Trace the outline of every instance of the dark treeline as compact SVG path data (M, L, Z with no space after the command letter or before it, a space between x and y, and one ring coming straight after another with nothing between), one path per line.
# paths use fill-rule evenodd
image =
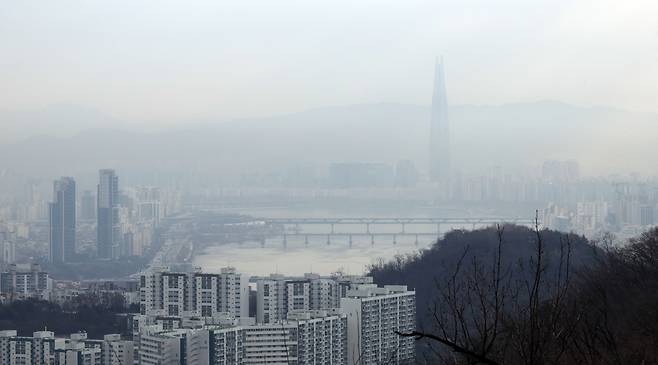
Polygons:
M102 339L105 334L117 333L127 335L128 325L126 317L119 314L134 310L134 308L127 308L122 296L118 294L110 298L101 298L89 295L82 295L71 302L61 305L51 302L34 299L14 301L10 303L0 305L0 329L16 329L21 336L32 336L33 332L46 329L53 332L57 335L66 335L82 331L87 332L89 338Z
M51 277L55 277L61 280L85 280L108 279L115 279L124 278L141 270L146 266L149 260L150 256L144 257L132 257L114 261L95 261L71 263L55 265L44 261L41 265L50 273Z
M454 274L455 267L460 260L470 266L476 260L482 265L491 265L496 258L499 238L495 227L470 231L456 230L446 233L444 237L429 248L418 253L405 256L398 255L392 261L382 261L369 267L369 274L374 277L375 282L385 284L405 284L416 291L418 324L430 321L433 317L433 311L428 311L437 296L437 281L442 282ZM526 260L535 254L534 242L536 238L536 232L525 227L508 225L503 228L504 241L500 248L501 265L509 267ZM602 252L589 243L583 236L568 235L571 245L573 266L578 268L593 263ZM545 256L549 264L547 268L554 277L557 265L549 265L559 260L560 250L567 235L556 231L544 230L542 235L545 246ZM516 269L514 274L518 280L529 274Z
M452 231L432 247L420 253L373 265L369 270L377 283L392 284L406 283L417 290L418 327L414 333L399 333L418 339L419 361L427 363L460 364L641 364L658 363L658 243L658 229L650 231L620 247L613 247L611 238L607 237L599 242L590 242L583 237L554 231L511 226L470 231Z

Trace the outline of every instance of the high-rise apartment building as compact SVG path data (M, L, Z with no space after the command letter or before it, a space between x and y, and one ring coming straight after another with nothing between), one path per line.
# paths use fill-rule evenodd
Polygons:
M209 331L204 329L181 329L166 331L159 326L156 325L152 326L148 326L142 330L139 336L139 365L176 365L181 364L208 365L210 356Z
M42 270L39 264L23 265L11 264L6 272L0 272L0 293L11 300L15 299L36 298L49 301L52 288L52 281L49 277L48 273Z
M49 258L52 263L63 263L72 261L75 257L76 245L76 185L74 179L70 177L63 177L53 183L53 201L49 205Z
M50 360L55 356L55 340L53 332L45 331L34 332L32 337L17 336L17 330L2 330L0 333L0 348L4 349L0 353L0 363L5 364L42 364L51 363Z
M54 333L49 331L42 331L34 332L32 337L18 336L16 330L1 330L0 335L0 364L44 364L67 365L116 365L133 364L134 360L133 353L133 341L126 341L121 339L119 334L105 335L103 340L89 340L85 332L71 334L70 338L56 338Z
M249 314L249 276L236 272L234 268L224 268L219 274L213 273L203 273L199 270L192 272L172 272L164 268L142 274L140 280L140 313L146 315L215 317L221 315L227 315L237 318L246 318Z
M165 329L160 325L148 325L141 328L139 336L139 364L178 364L182 363L200 365L208 364L215 365L248 365L271 364L292 365L303 364L326 365L345 365L347 358L347 319L346 315L319 311L293 313L288 320L274 324L254 324L231 326L221 326L213 325L190 328Z
M406 286L385 285L382 289L374 285L361 285L353 289L348 290L346 297L341 299L341 312L347 315L348 328L347 337L348 346L347 353L347 360L349 364L358 363L364 365L387 363L388 364L411 364L415 362L415 347L413 338L401 337L395 331L410 332L415 329L416 311L415 292L407 290Z
M118 188L118 178L114 170L108 169L99 170L99 181L97 195L97 249L98 257L105 259L110 259L118 257L120 245L122 237L119 219Z
M257 315L256 319L257 323L270 323L285 319L287 311L287 281L285 277L281 275L273 275L267 278L262 278L257 281Z
M260 278L256 281L257 285L256 322L261 323L273 323L287 319L288 312L303 310L326 310L340 307L340 298L344 297L351 286L357 284L372 283L372 277L350 276L336 276L324 277L314 274L307 274L303 277L286 277L281 275L273 274L268 277Z
M279 323L259 324L230 327L209 327L210 349L210 364L217 365L268 364L290 364L343 365L347 364L347 317L343 314L334 313L325 311L297 311L289 314L288 319Z

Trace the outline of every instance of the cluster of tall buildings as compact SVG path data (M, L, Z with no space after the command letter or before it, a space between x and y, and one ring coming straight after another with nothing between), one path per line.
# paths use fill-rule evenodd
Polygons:
M60 264L77 261L76 250L76 231L78 222L88 226L90 222L95 223L95 257L105 260L131 256L140 256L149 248L154 239L155 231L169 206L162 206L163 199L161 189L154 187L141 187L119 190L119 178L113 169L101 169L99 173L99 178L96 194L86 190L80 197L79 212L76 197L76 181L71 177L63 177L53 182L53 199L49 206L49 258L51 262Z
M77 220L76 211L76 183L72 177L63 177L54 181L53 202L49 204L49 258L52 263L63 263L75 261L76 247L76 224ZM117 256L121 233L121 229L119 217L118 192L118 177L113 170L104 169L99 171L99 181L97 193L96 215L97 223L96 227L97 235L97 257L104 259L110 259ZM85 194L83 204L86 218L90 215L90 207L89 194Z
M562 231L574 231L590 237L596 236L604 232L613 232L622 238L632 237L658 224L658 181L636 179L635 181L612 181L601 184L595 189L590 189L590 193L579 195L570 201L550 202L542 212L542 221L545 226Z
M379 287L368 277L335 275L326 277L310 274L300 277L287 277L275 275L250 279L228 267L217 274L204 273L198 270L187 272L172 272L165 268L143 273L140 278L140 314L133 317L133 339L135 343L136 360L141 364L158 364L179 363L180 359L187 359L187 363L202 364L375 364L386 362L396 364L409 364L415 361L414 339L397 336L396 331L407 332L415 328L415 292L407 290L406 286L389 286ZM249 281L255 286L256 313L250 313Z
M205 273L198 269L190 271L171 271L165 267L141 273L138 285L117 286L102 282L87 289L99 294L136 291L141 312L122 317L128 321L129 333L124 337L118 334L108 334L102 339L89 339L84 332L71 334L68 338L61 338L47 330L35 332L32 336L21 336L14 330L0 330L0 364L118 365L123 364L163 365L168 364L222 365L295 364L332 365L363 364L410 364L415 362L414 339L400 336L395 332L410 332L415 329L416 313L415 292L402 285L377 286L370 277L340 275L324 276L309 274L299 277L287 277L273 274L267 277L250 278L232 268L225 268L219 273ZM51 279L37 265L29 268L0 273L0 289L18 294L41 293L47 301L52 287ZM250 298L256 301L255 310L250 304Z

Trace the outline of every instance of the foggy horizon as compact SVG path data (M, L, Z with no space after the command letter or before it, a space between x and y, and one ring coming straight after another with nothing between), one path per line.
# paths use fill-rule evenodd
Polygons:
M545 1L530 5L522 1L485 2L475 1L457 7L449 1L427 2L418 0L401 3L360 2L278 3L261 2L255 3L195 1L190 3L121 1L110 5L72 1L54 4L27 1L3 3L0 15L0 51L4 56L0 64L13 70L0 76L0 110L32 110L60 104L80 105L97 109L118 119L136 121L148 125L169 125L172 121L213 118L222 120L273 116L329 106L374 103L429 104L434 57L444 55L450 105L493 105L551 100L584 106L604 106L633 111L658 113L653 97L658 89L658 72L654 66L658 52L654 46L658 39L658 25L651 21L658 11L656 4L646 1L626 3L575 1Z

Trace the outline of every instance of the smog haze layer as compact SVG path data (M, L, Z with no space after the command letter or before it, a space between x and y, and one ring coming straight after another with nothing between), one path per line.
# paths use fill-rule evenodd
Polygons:
M469 1L339 2L139 1L120 0L110 3L78 1L44 2L33 1L3 2L0 6L0 64L7 72L0 73L0 162L6 167L41 177L88 172L90 181L97 166L113 166L126 174L147 168L163 171L215 170L227 184L249 173L350 161L394 163L401 159L411 159L422 171L428 163L428 129L434 62L439 54L444 57L455 168L464 172L481 171L497 166L536 168L546 159L578 159L585 174L629 173L639 171L654 175L657 161L650 149L658 134L655 98L658 87L658 22L658 6L648 0L623 3L608 1ZM76 157L75 167L64 162ZM122 145L121 150L103 146Z

